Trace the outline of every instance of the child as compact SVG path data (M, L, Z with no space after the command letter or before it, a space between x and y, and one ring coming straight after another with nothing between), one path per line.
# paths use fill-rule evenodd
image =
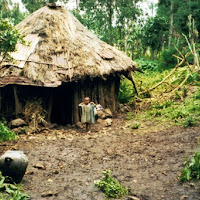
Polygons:
M90 133L91 131L91 124L94 123L95 123L95 116L94 112L95 108L95 104L92 102L90 102L90 98L89 97L85 97L83 102L79 104L79 107L81 107L81 122L84 124L86 124L86 131Z

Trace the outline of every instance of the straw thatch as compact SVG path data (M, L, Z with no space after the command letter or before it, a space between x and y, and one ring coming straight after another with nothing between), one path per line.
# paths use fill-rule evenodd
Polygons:
M0 71L0 86L11 84L32 85L54 87L60 86L62 82L76 81L82 79L87 76L92 77L103 77L115 72L122 72L135 65L133 61L120 51L102 41L89 31L68 11L62 7L53 7L45 6L29 16L19 24L16 27L30 44L28 46L18 45L17 48L17 52L13 53L14 63L8 65L8 62Z

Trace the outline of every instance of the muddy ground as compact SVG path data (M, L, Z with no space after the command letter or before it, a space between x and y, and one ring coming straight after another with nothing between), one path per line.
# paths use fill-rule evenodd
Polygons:
M123 116L114 119L112 127L103 128L97 124L93 129L93 133L89 134L83 133L82 130L60 128L56 130L47 130L39 134L33 135L21 135L19 140L15 142L0 143L0 154L9 149L19 149L24 151L27 155L29 159L29 165L25 176L23 182L25 190L28 192L33 200L40 200L44 199L55 200L105 200L104 195L99 191L93 187L93 181L101 178L103 170L110 169L114 177L124 185L130 189L132 194L143 200L196 200L200 199L200 188L199 184L194 182L190 183L182 184L177 180L186 158L192 155L198 145L198 137L200 137L200 127L187 128L175 127L157 131L154 130L153 124L147 129L132 130L125 127L125 121Z

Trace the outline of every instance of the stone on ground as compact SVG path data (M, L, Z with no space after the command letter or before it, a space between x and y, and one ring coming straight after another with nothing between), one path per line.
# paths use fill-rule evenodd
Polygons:
M19 118L11 121L11 126L12 128L16 128L21 127L26 125L26 123L23 119Z

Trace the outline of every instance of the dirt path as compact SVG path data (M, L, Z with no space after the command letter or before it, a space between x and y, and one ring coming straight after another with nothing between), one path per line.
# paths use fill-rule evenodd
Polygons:
M39 135L35 135L27 136L23 135L19 141L15 142L4 143L0 145L0 154L8 149L22 149L28 156L30 162L25 176L23 182L25 188L33 200L47 199L54 200L104 200L104 195L96 189L93 188L93 181L101 178L103 170L110 169L116 179L132 190L130 191L142 200L185 200L196 200L200 199L199 183L194 183L180 184L177 180L177 176L179 175L186 157L192 155L197 146L198 137L200 136L200 127L190 128L186 129L178 127L171 128L161 131L142 134L140 130L136 131L124 128L125 123L123 117L120 119L115 119L112 127L101 129L97 126L94 133L89 135L71 129L67 130L62 129L58 130L47 131ZM33 167L39 164L46 169L40 169ZM47 196L49 190L49 197L43 197L42 194Z

